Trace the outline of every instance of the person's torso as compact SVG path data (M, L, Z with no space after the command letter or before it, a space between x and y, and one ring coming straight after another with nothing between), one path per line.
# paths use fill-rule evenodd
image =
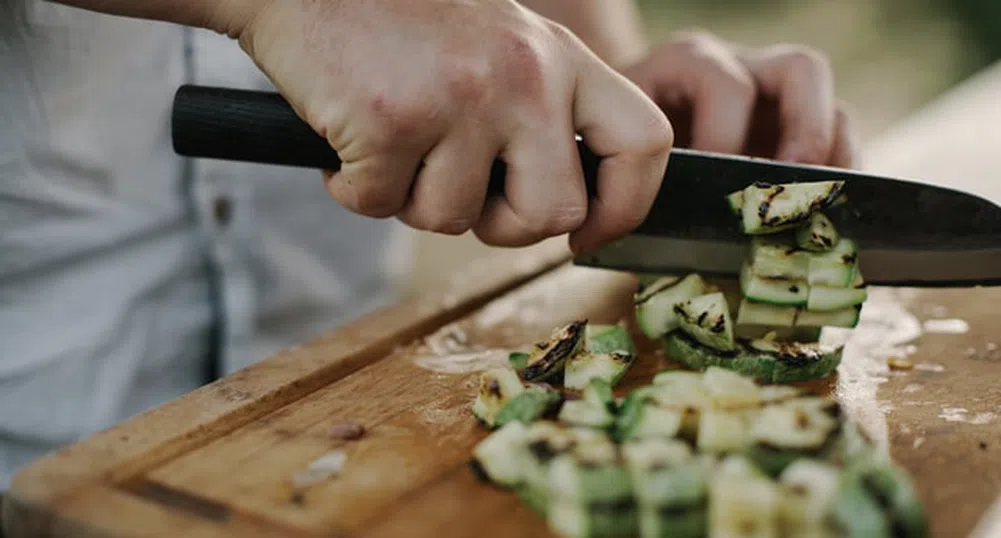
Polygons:
M319 172L239 163L182 160L172 153L169 122L171 97L181 83L271 89L266 79L227 37L167 24L110 17L39 0L0 0L0 490L4 489L11 470L39 452L72 441L193 388L206 380L206 359L221 351L219 370L227 373L331 328L389 299L396 261L388 258L390 240L402 232L393 221L376 221L352 215L325 196Z

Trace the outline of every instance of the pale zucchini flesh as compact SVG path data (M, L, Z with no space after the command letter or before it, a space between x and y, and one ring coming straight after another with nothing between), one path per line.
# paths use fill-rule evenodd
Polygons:
M637 323L641 331L649 338L656 338L678 329L679 321L673 307L705 293L706 284L702 277L696 274L690 274L681 279L666 277L652 284L637 296L634 300Z
M505 368L493 368L482 373L480 377L479 388L476 399L471 410L475 417L488 427L494 427L497 416L507 403L514 399L526 390L522 381L513 369Z
M754 302L770 304L799 306L807 304L810 290L806 280L792 280L781 277L764 277L754 274L750 265L745 264L741 272L740 279L742 293L746 300Z
M728 303L722 291L698 296L675 306L674 309L679 321L681 331L708 347L721 351L728 351L734 349L733 323L730 316Z
M607 353L597 353L593 352L581 353L567 360L565 365L563 386L570 389L582 390L594 379L600 379L608 381L613 386L619 383L635 361L636 355L623 351L614 351Z

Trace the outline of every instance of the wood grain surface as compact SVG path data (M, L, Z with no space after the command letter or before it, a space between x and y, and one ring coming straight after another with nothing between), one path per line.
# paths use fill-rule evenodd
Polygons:
M486 434L469 414L479 370L504 361L508 349L532 344L558 325L580 318L606 324L629 318L634 280L628 275L564 265L566 251L555 248L503 258L473 268L450 287L365 317L320 339L267 360L42 459L18 474L3 504L4 524L8 537L42 536L107 537L169 536L228 537L284 536L375 537L549 536L546 525L512 495L476 481L466 465L472 447ZM1001 321L1001 288L939 290L873 289L860 325L848 340L844 363L837 378L813 387L828 391L911 472L932 519L933 537L968 537L1001 491ZM336 448L348 456L342 473L305 489L293 487L292 477L318 457ZM619 390L628 390L670 363L647 342L642 342L643 354ZM334 441L327 436L328 428L347 420L365 425L366 435L355 441ZM890 358L911 364L911 369L893 371L886 364ZM829 330L825 339L844 336Z

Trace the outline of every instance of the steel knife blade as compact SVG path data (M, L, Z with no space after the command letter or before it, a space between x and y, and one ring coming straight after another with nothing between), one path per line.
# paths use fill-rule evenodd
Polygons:
M1001 285L1001 206L969 193L916 181L876 176L852 170L784 163L771 160L675 149L669 160L660 191L644 222L630 235L573 260L578 265L636 272L670 274L693 272L735 277L751 241L740 232L738 220L725 201L725 195L756 182L783 183L845 179L846 203L824 210L842 234L858 244L860 269L869 284L938 287L985 285ZM278 93L188 85L179 87L174 99L171 130L175 153L186 156L337 170L342 164L337 153L301 119ZM578 148L589 196L602 196L597 177L600 159L578 138ZM504 195L506 170L503 161L497 159L491 171L490 193Z
M986 285L1001 285L1001 208L996 203L975 195L917 181L876 176L853 170L793 164L761 159L675 149L670 157L663 185L646 220L633 233L598 250L575 257L574 264L651 274L680 274L695 272L724 277L737 276L749 250L750 238L739 230L739 220L725 200L726 195L756 182L779 183L844 180L847 201L824 211L843 235L852 238L859 246L859 267L867 283L888 286L943 287Z

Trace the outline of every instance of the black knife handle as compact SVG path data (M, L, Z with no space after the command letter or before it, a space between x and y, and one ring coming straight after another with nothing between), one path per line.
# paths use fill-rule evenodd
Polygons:
M322 169L339 170L342 162L335 150L297 115L285 99L277 93L270 92L191 85L182 85L176 93L173 102L171 132L174 151L181 156ZM578 139L577 144L589 195L595 197L597 172L600 159ZM493 195L503 194L506 167L502 160L496 160L491 171L489 192Z

